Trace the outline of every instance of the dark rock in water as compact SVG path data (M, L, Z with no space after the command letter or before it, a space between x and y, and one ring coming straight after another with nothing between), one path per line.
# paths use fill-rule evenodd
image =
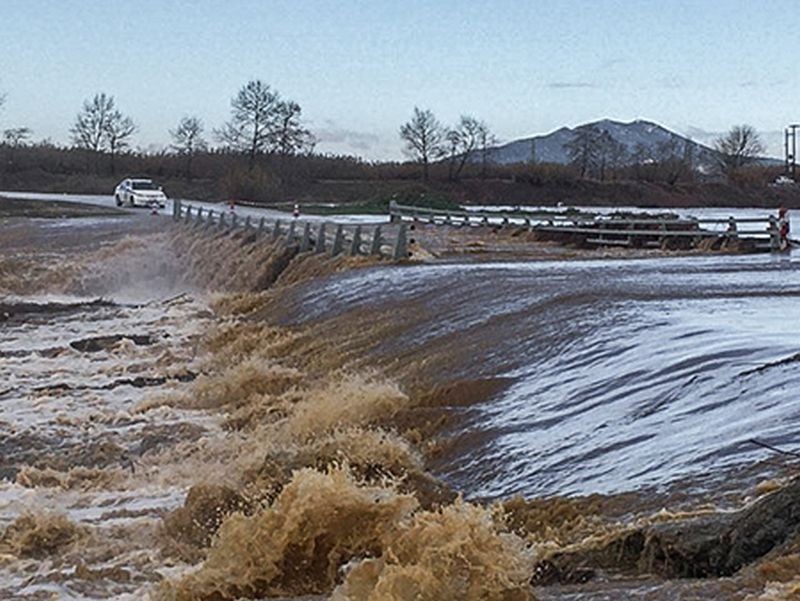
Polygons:
M685 521L669 522L650 527L646 534L638 561L639 571L654 572L667 577L679 577L696 578L729 575L736 571L727 568L727 557L729 550L728 532L736 525L733 516L715 515ZM756 559L761 555L754 555L748 561Z
M181 382L188 382L193 381L197 376L196 372L186 371L172 376L138 376L134 378L130 378L118 379L106 385L98 388L105 389L113 389L122 386L129 385L135 388L143 388L163 385L168 381L174 380Z
M101 308L114 306L113 302L102 299L98 299L93 301L76 303L60 303L56 302L46 303L20 302L4 302L0 303L0 322L18 319L33 315L52 315L77 312L92 308Z
M149 335L137 335L120 334L116 335L111 335L88 338L70 342L70 346L77 351L90 353L104 350L108 350L123 339L131 340L135 344L139 346L145 346L153 344L155 340Z
M594 547L556 554L540 562L536 567L532 582L536 585L576 583L597 568L631 574L655 573L668 578L696 578L730 576L746 565L752 563L800 532L800 479L796 479L785 487L757 501L750 506L739 511L659 523L628 531Z
M572 567L565 569L548 560L542 560L535 565L534 569L534 573L531 579L532 584L540 586L545 586L557 584L583 584L593 579L596 575L595 569L582 567Z

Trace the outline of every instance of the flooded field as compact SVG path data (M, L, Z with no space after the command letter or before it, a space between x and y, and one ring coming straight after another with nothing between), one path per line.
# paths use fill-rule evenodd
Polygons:
M702 572L680 568L695 561L663 560L649 540L670 541L659 525L695 515L738 534L738 509L787 483L797 460L760 447L753 440L791 451L800 449L794 393L799 381L800 270L796 255L705 256L569 261L391 264L367 260L296 255L278 243L185 230L160 217L140 214L63 220L10 220L0 228L0 599L215 599L304 597L343 599L780 599L792 594L800 566L790 532L759 554L732 551ZM618 544L642 533L641 557L622 565ZM739 570L742 561L760 560L774 546L778 555Z

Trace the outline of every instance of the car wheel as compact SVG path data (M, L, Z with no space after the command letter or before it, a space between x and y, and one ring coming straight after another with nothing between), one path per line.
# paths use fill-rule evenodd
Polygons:
M115 195L115 202L117 207L121 207L122 205L122 201L119 195Z

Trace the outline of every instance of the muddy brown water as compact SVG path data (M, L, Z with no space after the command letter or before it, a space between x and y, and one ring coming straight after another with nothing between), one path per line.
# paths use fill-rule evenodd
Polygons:
M340 346L358 365L374 365L430 385L454 385L447 402L459 417L443 434L448 441L427 467L468 498L602 494L622 495L632 512L712 502L719 506L740 503L759 481L788 472L772 453L747 442L753 437L787 449L800 448L795 392L800 381L800 364L790 359L798 353L800 276L796 257L754 256L581 261L451 263L368 267L302 281L285 290L262 318L283 327L303 329ZM169 241L169 220L136 214L125 219L17 220L3 227L0 282L0 530L31 512L38 517L47 554L0 554L0 598L147 598L160 581L191 571L191 566L163 555L161 518L182 504L200 469L226 483L224 463L194 457L195 448L231 436L221 415L168 405L142 411L155 397L187 391L203 368L195 343L214 324L209 297L181 273ZM621 580L603 575L591 585L545 587L534 591L539 599L678 599L737 598L724 581ZM55 516L65 516L81 533L60 527Z

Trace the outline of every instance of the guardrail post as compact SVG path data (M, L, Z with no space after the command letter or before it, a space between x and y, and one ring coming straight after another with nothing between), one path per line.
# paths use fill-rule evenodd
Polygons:
M202 207L197 207L196 212L194 218L194 222L192 226L193 229L200 229L203 219L202 212L203 211Z
M265 229L266 218L265 217L261 217L258 228L259 233L263 233Z
M321 223L319 227L315 243L314 252L318 254L324 253L325 249L326 236L325 227L325 223Z
M281 234L281 223L279 219L276 219L272 232L272 236L273 240L275 240L279 238Z
M299 250L301 252L305 252L311 249L310 222L305 222Z
M396 260L406 259L408 257L406 225L402 224L398 229L397 238L393 253L393 259Z
M236 213L232 213L231 216L231 229L235 229L237 226L237 215Z
M251 226L251 217L248 215L245 220L244 224L244 228L248 230Z
M481 223L483 226L487 226L489 225L488 216L486 215L484 215L481 221Z
M389 206L390 222L394 223L402 220L402 215L397 207L397 202L394 200L390 200Z
M770 247L771 251L780 251L780 236L777 218L773 214L769 218L769 223L768 230L770 237Z
M505 227L509 225L509 218L507 214L503 214L502 226Z
M173 209L172 216L174 220L178 220L180 216L181 210L181 201L178 199L174 199L173 202Z
M290 223L286 238L286 245L289 246L293 244L295 236L296 223L293 219Z
M226 226L225 213L221 211L220 214L219 225L218 223L219 229L224 229Z
M738 238L738 228L737 223L734 217L730 216L728 221L727 234L730 238Z
M186 207L186 208L184 216L184 223L189 223L189 222L191 218L191 207L190 205Z
M343 250L344 240L343 226L340 223L337 227L334 238L331 251L331 256L335 256L342 253Z
M351 246L350 251L350 255L353 256L360 254L361 240L361 227L359 224L355 229Z
M370 251L370 255L380 255L381 241L381 226L376 226L374 230L373 235Z
M208 230L213 224L213 214L214 214L213 210L209 209L207 215L204 229Z

